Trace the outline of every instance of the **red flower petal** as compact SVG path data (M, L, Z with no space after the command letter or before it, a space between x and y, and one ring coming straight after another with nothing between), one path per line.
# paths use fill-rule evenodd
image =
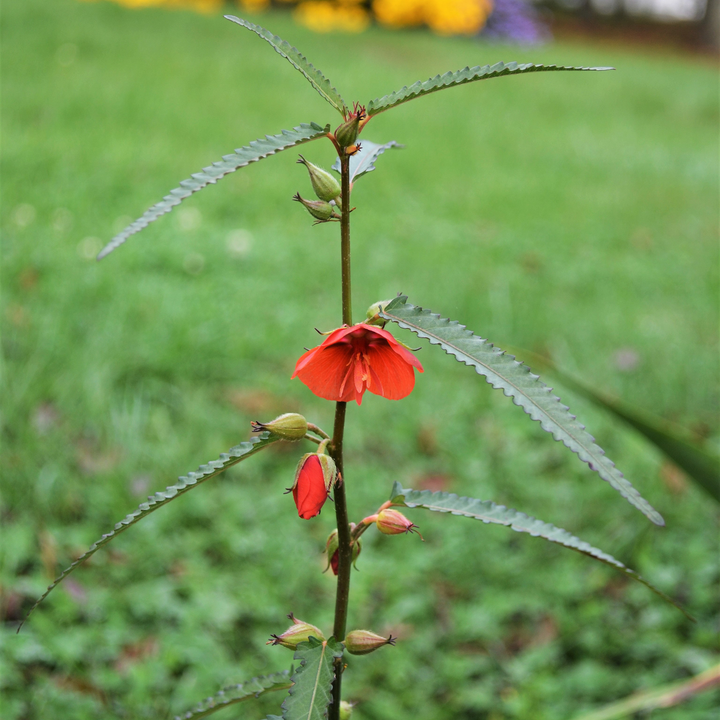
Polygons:
M332 332L319 347L306 352L297 362L294 374L318 396L330 400L348 402L354 399L360 404L365 390L390 399L400 399L408 395L414 387L415 378L413 368L423 372L422 364L387 331L371 325L362 323L358 325L340 328Z
M293 496L300 518L309 519L318 515L328 496L328 492L325 482L323 471L318 456L314 454L309 456L305 461L298 475L297 481L292 491Z

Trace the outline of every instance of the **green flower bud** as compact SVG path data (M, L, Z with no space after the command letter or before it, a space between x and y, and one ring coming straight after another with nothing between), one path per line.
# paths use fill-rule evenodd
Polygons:
M383 327L388 322L379 316L379 313L390 303L392 299L381 301L375 303L368 308L366 315L366 324L375 325Z
M334 208L330 203L323 200L312 201L302 198L297 192L293 199L303 204L310 214L319 222L325 222L331 219L334 213Z
M337 128L335 132L335 139L340 147L345 148L354 146L356 140L360 129L360 124L366 117L366 111L364 106L354 103L353 110L346 118L346 121Z
M285 632L280 635L271 635L271 639L267 641L266 645L280 645L294 651L299 643L308 641L311 636L315 637L319 640L324 641L325 639L322 633L317 627L299 620L294 617L292 613L287 616L292 620L293 624Z
M328 557L328 563L324 572L326 572L332 565L334 574L337 575L337 556L339 544L338 537L338 531L336 528L327 538L325 551Z
M417 529L417 526L413 523L401 513L387 507L379 512L376 520L376 524L381 533L390 535L397 534L410 533L414 532L421 536Z
M345 148L354 145L358 135L360 117L353 113L347 121L339 126L338 127L335 132L335 137L337 142L340 147Z
M366 630L354 630L347 634L343 642L348 652L355 655L363 655L368 654L385 645L394 645L396 641L391 635L387 638L381 636Z
M354 705L346 701L341 701L339 714L340 720L350 720L352 713Z
M308 170L313 189L319 199L328 202L334 199L339 208L340 206L341 186L334 176L310 162L300 155L297 162L305 165Z
M256 421L251 421L252 431L256 432L268 431L288 441L296 441L302 439L308 431L308 425L306 420L302 415L295 413L284 413L268 423L263 423Z
M338 550L339 546L337 529L335 529L327 539L325 552L328 554L328 564L324 572L331 568L334 575L338 576L339 561ZM362 543L360 537L352 542L352 560L353 566L357 570L356 563L357 559L362 550ZM353 523L350 523L351 531L355 527Z

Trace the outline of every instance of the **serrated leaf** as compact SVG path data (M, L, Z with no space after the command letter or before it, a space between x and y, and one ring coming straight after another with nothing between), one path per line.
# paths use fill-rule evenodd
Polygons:
M278 436L264 432L247 442L243 442L224 453L218 459L199 467L197 471L179 477L179 482L149 497L147 502L141 503L137 509L115 525L114 529L97 541L81 556L61 573L47 589L45 593L35 602L18 628L18 632L34 610L50 593L53 589L84 561L90 557L98 550L133 525L166 504L256 453L280 439Z
M367 106L367 114L371 117L415 98L441 90L481 80L505 76L537 72L568 71L602 71L615 69L608 67L580 67L534 64L530 63L520 64L513 62L507 63L499 62L493 65L470 67L436 76L425 81L418 81L411 85L372 101Z
M327 716L327 708L330 703L334 674L334 660L342 657L344 646L333 638L322 642L312 636L309 641L300 643L293 658L301 661L301 666L292 678L294 684L287 699L283 703L283 720L321 720Z
M535 364L541 365L557 375L564 384L627 423L634 428L659 449L714 499L720 503L720 456L696 443L684 429L646 411L603 393L559 368L552 360L523 349L522 353Z
M363 139L359 151L350 157L349 166L351 188L356 179L366 174L375 170L374 161L387 150L392 147L402 148L403 146L395 141L391 141L382 145ZM338 157L331 168L338 173L341 171L340 160Z
M232 15L224 15L226 19L250 30L268 42L275 50L279 54L286 59L306 78L322 97L334 107L345 118L349 109L338 92L320 70L314 67L301 52L284 40L262 27Z
M630 577L641 583L685 614L689 619L694 620L682 607L635 572L613 557L574 536L565 530L513 509L487 501L466 497L461 497L453 493L424 491L418 491L402 487L399 482L394 482L390 500L395 504L402 504L409 508L421 508L433 511L467 517L489 523L506 526L518 532L527 533L534 537L540 537L599 560L620 570Z
M179 187L172 191L112 239L96 257L99 261L122 244L132 235L142 230L159 217L169 212L187 198L211 184L215 183L224 176L250 164L256 162L279 152L318 138L325 136L329 130L329 125L324 128L314 123L297 125L292 131L284 130L279 135L268 135L263 139L258 139L228 155L181 182Z
M290 671L284 671L254 678L246 682L227 687L202 701L191 710L181 715L175 716L175 720L200 720L228 706L253 698L257 698L266 693L288 689L293 685L290 676Z
M594 439L551 391L528 367L488 341L475 335L464 326L406 302L407 296L399 296L386 306L380 315L426 339L433 345L437 345L461 362L474 368L493 388L500 389L557 440L561 442L653 522L664 526L663 518L639 493L607 457Z

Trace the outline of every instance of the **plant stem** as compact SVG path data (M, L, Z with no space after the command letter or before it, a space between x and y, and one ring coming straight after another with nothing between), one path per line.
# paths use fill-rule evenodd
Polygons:
M334 496L338 535L338 569L335 612L333 635L339 641L345 639L349 596L352 556L351 539L346 500L343 458L343 442L347 402L337 402L335 416L332 444L332 454L342 481L335 489ZM343 324L352 326L351 289L350 227L350 199L349 156L341 151L341 200L342 204L341 227L342 318ZM329 708L329 720L339 720L343 660L336 661L333 689L333 701Z

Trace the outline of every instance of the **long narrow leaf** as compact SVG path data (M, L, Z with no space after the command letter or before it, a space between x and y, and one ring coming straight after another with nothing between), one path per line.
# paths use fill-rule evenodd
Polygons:
M618 702L576 718L574 720L618 720L631 717L650 717L651 710L672 707L688 700L699 694L720 686L720 663L702 673L691 678L636 693Z
M126 241L129 237L143 229L159 217L169 212L192 194L216 182L224 176L250 164L282 151L326 135L330 126L323 128L314 123L297 125L292 131L284 130L279 135L268 135L263 139L258 139L228 155L180 183L180 187L173 190L160 201L148 210L139 218L114 237L100 252L97 259L102 259Z
M342 657L344 646L333 638L322 642L312 636L309 641L300 643L293 658L301 661L301 666L292 678L294 684L287 699L283 703L283 720L322 720L327 717L327 708L330 703L334 674L334 660Z
M264 28L238 17L230 15L225 15L226 19L250 30L268 42L278 54L287 59L311 84L324 99L328 102L345 118L348 110L346 104L338 92L331 84L328 78L324 76L322 72L313 66L301 52L287 42Z
M372 101L367 106L367 114L371 117L415 98L441 90L481 80L505 76L537 72L572 71L601 71L614 69L609 67L578 67L536 64L531 63L521 64L514 62L506 63L499 62L493 65L470 67L436 76L425 81L418 81L411 85Z
M409 508L421 508L433 511L467 517L489 523L507 526L516 531L530 534L564 546L599 560L620 570L630 577L640 582L685 614L689 619L693 619L682 607L635 572L610 555L594 547L574 536L565 530L513 509L487 501L466 497L461 497L452 493L442 492L420 491L404 488L395 481L390 498L394 504L402 504Z
M97 541L81 556L61 573L47 589L45 593L35 602L18 628L18 632L34 610L50 593L53 589L82 563L102 547L133 525L166 504L256 453L280 439L278 436L264 432L247 442L243 442L220 455L219 459L200 466L197 471L188 473L188 475L179 477L178 483L148 497L148 501L139 505L137 509L115 525L114 529Z
M562 370L550 359L522 349L522 354L535 365L540 365L555 373L565 385L626 422L639 432L660 450L714 499L720 503L720 458L717 454L697 444L684 429L648 412L599 391Z
M390 141L382 145L363 139L361 143L361 147L359 151L350 157L349 169L351 187L356 179L376 169L374 163L377 158L387 150L393 147L401 148L404 147L395 141ZM340 172L340 161L337 157L331 169Z
M289 689L292 685L289 670L280 672L254 678L249 681L227 687L202 701L194 708L181 715L176 716L174 720L200 720L226 707L253 698L257 698L267 693L276 691Z
M464 326L406 302L406 296L399 296L386 306L381 316L415 333L435 345L439 345L447 353L466 365L471 366L495 388L500 389L557 440L561 442L652 521L659 525L665 525L662 517L639 493L605 455L594 439L542 381L529 368L488 341L475 335Z

